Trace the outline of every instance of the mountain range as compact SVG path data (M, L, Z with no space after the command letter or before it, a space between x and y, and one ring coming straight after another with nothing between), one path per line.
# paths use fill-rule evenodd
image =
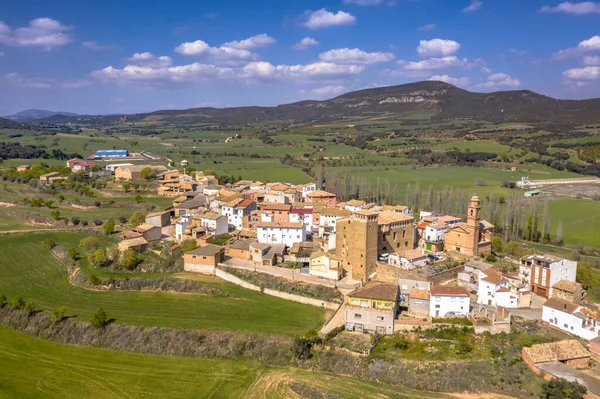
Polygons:
M196 123L213 123L236 124L280 121L284 122L303 123L343 121L376 117L398 117L424 113L432 115L433 119L444 120L458 118L467 118L492 122L561 122L575 125L594 123L600 123L600 98L584 100L564 100L556 99L526 90L480 93L470 92L447 83L438 81L424 81L401 85L373 88L347 93L329 100L319 101L310 100L271 107L252 106L229 108L195 108L183 110L164 110L123 116L115 115L94 116L88 115L69 116L57 114L36 120L40 122L59 123L71 122L80 124L109 125L122 122L151 121L189 124Z
M15 121L26 122L30 122L58 115L66 116L70 117L78 115L70 112L51 111L38 109L29 109L17 113L13 115L7 116L5 118Z

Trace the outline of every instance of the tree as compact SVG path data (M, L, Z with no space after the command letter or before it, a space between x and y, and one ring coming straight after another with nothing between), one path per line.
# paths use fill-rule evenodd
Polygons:
M293 344L292 349L292 353L294 358L300 360L308 360L312 358L312 353L313 339L301 337L296 337Z
M99 266L103 265L106 261L106 254L105 250L100 248L96 250L88 255L89 261L93 264L97 266Z
M123 190L124 188L125 193L128 193L130 191L131 183L127 181L124 181L122 184Z
M79 257L79 255L75 247L70 247L68 251L69 258L74 261L77 261Z
M180 246L183 253L184 253L188 252L197 248L197 244L196 240L192 239L187 239L182 241Z
M140 172L140 177L146 180L150 180L155 178L156 177L156 173L153 169L149 167L144 167Z
M20 310L24 308L25 304L25 303L24 299L20 296L15 296L17 297L12 298L10 302L8 304L9 306L14 307L20 309Z
M143 202L143 197L139 194L134 197L134 198L137 204L141 204L139 203Z
M50 216L56 220L59 220L61 216L61 214L59 210L53 210L52 212L51 210Z
M100 244L100 242L98 238L94 237L87 237L80 240L79 245L80 248L87 252L92 251L93 251L99 248Z
M115 226L115 222L112 220L110 220L106 222L104 228L106 236L107 235L111 235L114 231Z
M80 218L77 216L73 216L72 218L71 216L71 221L73 224L73 225L77 226L80 222Z
M49 249L54 249L52 248L56 247L56 243L52 238L48 237L49 238L46 238L42 241L43 245L47 247Z
M97 217L93 217L95 218L91 221L97 226L103 225L102 224L102 220Z
M51 320L52 322L61 321L65 316L67 310L66 306L60 306L62 307L55 308L52 312L51 316Z
M30 301L29 300L21 309L21 310L30 314L34 312L35 310L35 306L34 302Z
M145 222L146 213L145 213L141 211L135 211L129 220L129 223L134 226L137 226Z
M101 280L94 274L90 274L88 277L88 279L89 283L95 286L98 286L101 282Z
M101 308L92 315L92 317L91 322L94 327L99 328L103 328L109 324L109 321L105 311Z
M576 382L572 382L562 378L555 378L542 384L542 391L540 394L540 398L545 399L562 399L566 398L571 399L583 399L587 393L587 388L584 386Z
M125 268L129 270L133 270L137 265L142 262L142 258L138 256L135 251L134 251L130 249L124 252L119 261L120 266Z
M500 254L504 252L504 242L501 237L497 236L493 236L492 239L492 249L495 253L499 253Z
M497 257L493 254L491 253L487 255L485 259L486 259L487 262L495 263L497 261Z

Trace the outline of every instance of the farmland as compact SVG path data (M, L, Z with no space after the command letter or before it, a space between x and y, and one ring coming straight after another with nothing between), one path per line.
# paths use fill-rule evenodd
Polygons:
M218 284L220 289L225 291L231 296L221 297L154 292L126 292L120 291L102 292L88 291L71 285L68 281L66 268L40 243L45 235L0 236L0 248L10 248L10 256L0 258L0 293L10 297L18 295L35 302L38 307L49 310L65 305L71 314L85 320L100 307L119 323L136 325L196 329L218 329L239 330L292 335L298 335L320 326L323 321L323 311L318 308L287 301L251 291L214 279L210 284ZM52 235L55 242L74 247L83 236L65 233Z
M328 374L293 369L275 368L251 362L205 359L194 359L135 354L47 342L0 326L0 390L0 397L57 398L80 398L84 397L105 398L123 397L174 398L204 397L217 398L274 398L289 397L298 386L344 397L381 397L401 399L422 398L443 398L447 396L438 393L416 392L388 385Z

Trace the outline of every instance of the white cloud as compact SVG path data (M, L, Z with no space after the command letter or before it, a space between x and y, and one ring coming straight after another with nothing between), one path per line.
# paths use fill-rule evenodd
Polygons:
M215 63L224 64L231 64L255 60L258 58L257 55L245 49L240 49L222 46L220 47L212 47L202 40L195 40L197 41L183 43L175 48L175 52L185 55L191 55L205 58Z
M436 24L427 24L418 28L419 31L431 31L435 29L436 28Z
M149 52L145 52L141 53L136 53L131 57L128 60L136 65L152 67L167 67L171 65L172 61L171 57L167 56L162 56L156 57Z
M484 66L484 67L481 68L481 72L488 74L491 74L492 72L493 71L489 68Z
M487 77L487 81L476 85L476 87L481 88L487 89L510 88L516 88L520 86L520 81L504 73L494 73L496 74L491 74Z
M369 64L392 61L395 57L392 53L374 52L368 53L357 48L353 49L345 48L340 49L335 49L319 54L319 58L321 61L339 64Z
M330 98L348 90L342 85L329 85L327 86L319 87L314 89L308 90L301 90L301 94L308 98L320 98L318 99L326 98Z
M319 62L303 65L272 65L271 63L259 61L250 63L242 67L224 67L208 64L194 63L186 65L177 66L127 65L121 69L110 66L92 73L93 77L105 82L113 82L123 84L131 84L158 85L172 83L201 82L210 80L254 82L259 81L268 81L285 80L295 82L308 81L332 81L349 77L363 72L366 67L359 65L340 65L324 62Z
M293 45L293 48L297 50L303 50L308 48L312 46L316 46L319 44L318 41L313 38L309 37L305 37L297 43Z
M481 9L482 5L483 5L482 1L478 0L472 0L470 5L463 9L463 12L470 13L470 12L474 12L480 9Z
M521 56L525 54L526 52L526 51L514 48L510 48L509 51L514 54L518 56Z
M466 86L470 84L470 80L468 77L456 78L452 77L448 75L433 75L435 76L431 76L428 80L435 81L441 81L458 86Z
M27 26L18 28L14 30L4 23L0 21L0 43L16 46L39 46L48 49L65 45L72 41L71 36L67 33L72 27L63 25L58 21L48 18L39 18L31 20Z
M584 64L587 65L600 65L600 56L585 56L583 59Z
M111 44L101 44L95 41L85 41L81 44L85 47L89 49L97 51L110 50L117 50L121 48L117 45Z
M64 88L79 88L91 85L90 81L85 79L75 80L59 80L47 78L35 77L28 77L22 74L16 73L10 73L5 75L5 79L12 85L24 88L41 89Z
M276 43L276 40L266 34L259 34L243 40L224 43L221 47L226 47L240 49L248 49L260 47L265 47L270 45Z
M572 68L564 71L563 75L569 79L578 80L594 80L600 78L600 67L596 66L588 66L581 68Z
M588 39L580 42L577 47L561 50L553 54L553 58L556 59L561 60L580 56L587 52L600 51L600 35L596 35Z
M332 26L353 25L356 23L356 18L352 15L343 11L339 11L336 13L330 12L324 8L322 9L306 13L307 18L303 25L310 29L318 29Z
M600 13L600 3L593 2L589 1L577 3L573 3L568 1L559 4L554 7L550 6L546 6L542 7L541 11L546 12L550 12L570 14L577 15L596 14Z
M446 56L448 57L435 58L431 58L423 60L416 62L408 62L404 67L404 69L409 70L436 70L448 68L465 67L469 65L467 58L461 59L455 56Z
M421 40L419 45L417 48L418 55L424 58L440 56L449 56L454 55L458 52L460 48L460 44L455 41L436 38L428 41L426 40Z

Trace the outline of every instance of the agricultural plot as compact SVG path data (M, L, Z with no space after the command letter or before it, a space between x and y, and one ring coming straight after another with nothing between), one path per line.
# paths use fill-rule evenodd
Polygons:
M435 147L430 148L435 151L438 150L449 150L456 149L460 151L481 152L495 153L499 156L504 154L508 154L515 150L508 146L492 141L480 140L482 141L463 141L451 142L434 146Z
M132 397L157 398L281 398L310 393L336 395L340 397L383 397L393 399L431 398L450 398L444 394L413 391L389 385L329 374L301 370L269 367L255 362L207 359L197 359L134 354L101 349L60 344L44 341L0 326L0 385L0 396L8 398L18 397L74 399L88 397L99 398Z
M225 329L296 335L318 328L323 322L324 311L316 307L291 302L244 289L228 283L218 286L227 296L192 295L156 292L127 292L121 291L99 292L85 290L71 285L68 280L66 268L41 243L45 235L14 235L0 237L0 248L10 248L10 255L0 258L0 293L10 297L18 295L35 302L39 308L50 309L65 305L70 313L86 321L98 308L102 308L120 324L196 329ZM82 235L64 233L51 236L58 244L64 243L68 247L77 245Z
M573 199L563 199L549 202L551 233L554 236L560 222L562 225L562 231L563 239L566 244L581 244L598 248L600 245L600 201L583 200Z

